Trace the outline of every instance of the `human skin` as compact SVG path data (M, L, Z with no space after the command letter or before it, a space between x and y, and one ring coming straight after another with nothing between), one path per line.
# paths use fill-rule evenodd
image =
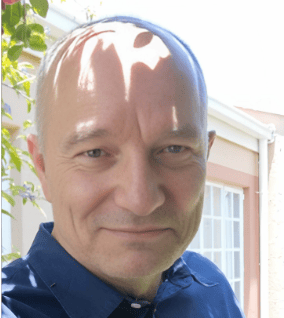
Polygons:
M162 278L163 274L183 253L197 232L201 220L206 172L207 147L209 152L215 137L215 132L207 133L204 123L205 110L200 108L193 71L184 67L183 71L177 63L186 58L178 45L173 45L169 50L161 40L147 31L128 24L122 31L115 24L110 28L116 32L107 32L91 36L89 31L84 33L85 39L68 55L62 53L55 64L49 69L46 85L54 94L48 97L47 125L45 135L44 156L40 153L37 138L33 135L28 135L28 147L33 159L46 199L53 204L54 228L52 234L65 250L93 274L123 293L152 301ZM119 34L124 36L127 49L120 45ZM128 47L135 47L133 53ZM175 132L182 130L178 137ZM100 128L99 133L92 133ZM145 60L145 54L150 58Z

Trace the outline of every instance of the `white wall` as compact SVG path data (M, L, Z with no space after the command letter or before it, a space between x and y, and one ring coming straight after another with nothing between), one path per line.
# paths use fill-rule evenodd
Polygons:
M283 275L284 267L284 164L284 136L276 135L275 142L274 154L269 177L269 318L277 318L284 317L284 273Z

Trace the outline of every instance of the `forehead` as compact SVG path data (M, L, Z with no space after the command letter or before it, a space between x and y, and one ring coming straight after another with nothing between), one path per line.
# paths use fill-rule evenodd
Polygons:
M47 85L53 93L49 98L53 111L56 111L60 118L72 115L73 125L79 125L90 120L92 116L99 118L103 122L107 123L116 119L117 111L123 112L126 117L135 112L142 122L156 121L157 117L151 115L160 111L161 118L173 120L176 127L179 122L183 125L191 122L194 127L204 126L204 98L201 91L206 94L196 66L192 59L182 46L175 40L168 41L167 36L161 38L144 28L138 27L130 23L113 22L109 23L96 25L74 32L60 48L53 64L48 69Z
M77 85L79 90L93 90L94 75L91 66L97 51L97 56L102 56L102 52L107 53L110 49L114 48L122 68L124 82L126 87L130 86L131 69L134 64L139 62L143 63L153 70L160 59L171 55L170 51L160 38L146 29L138 27L131 23L125 23L113 22L111 23L94 25L87 28L76 31L70 35L66 42L59 46L57 55L53 61L52 59L47 67L47 76L50 80L50 84L55 92L55 97L57 96L60 73L64 73L64 68L70 68L70 66L79 68Z

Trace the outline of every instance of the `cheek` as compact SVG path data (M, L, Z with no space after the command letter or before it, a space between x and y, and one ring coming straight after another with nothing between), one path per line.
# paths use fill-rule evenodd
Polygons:
M76 166L65 169L61 166L55 172L52 179L52 203L54 211L61 211L56 215L62 215L71 212L73 218L84 218L88 216L91 210L92 212L98 204L103 201L107 194L107 185L104 181L104 178L100 177L89 171L84 171L78 170Z
M176 207L182 211L189 211L193 209L199 202L200 196L203 192L204 185L206 172L205 170L205 166L197 165L193 165L187 168L180 172L174 173L169 177L167 181L170 192L173 196L174 201L177 206Z

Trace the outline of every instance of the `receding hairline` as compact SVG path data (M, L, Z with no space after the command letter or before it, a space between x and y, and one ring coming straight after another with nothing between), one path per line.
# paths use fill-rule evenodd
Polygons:
M48 87L45 85L49 74L47 73L48 69L52 67L56 61L58 61L77 37L87 36L89 32L93 29L95 32L91 34L91 37L96 35L96 30L100 29L101 32L112 31L110 28L110 24L114 22L125 23L131 24L135 27L143 29L159 37L164 43L167 48L172 52L174 46L178 46L182 48L190 58L192 60L191 64L196 67L201 84L200 90L202 90L206 97L202 104L205 111L207 111L207 96L205 83L200 66L194 55L186 43L185 43L174 34L167 30L157 25L136 18L119 16L119 17L108 18L90 22L79 26L69 32L56 41L47 52L40 64L36 95L36 99L38 106L36 109L36 124L41 152L44 153L44 130L45 132L47 110L48 104L40 93L52 94L52 92L48 91Z

